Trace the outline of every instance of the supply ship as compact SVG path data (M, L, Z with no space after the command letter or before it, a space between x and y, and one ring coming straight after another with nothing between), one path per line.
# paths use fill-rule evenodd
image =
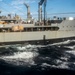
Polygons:
M24 44L24 43L33 44L50 44L50 43L62 41L71 39L75 39L75 18L72 17L66 18L67 17L61 18L56 17L55 15L53 20L46 20L45 16L46 14L45 9L46 11L46 0L41 0L38 4L38 9L39 7L38 14L38 21L36 21L33 19L32 18L30 12L29 6L25 3L23 4L26 6L27 10L27 19L26 21L22 21L19 17L20 16L14 15L16 16L12 19L10 14L9 13L8 18L4 16L2 17L0 17L0 45L11 44L21 44L19 43ZM44 4L44 18L42 21L42 4Z

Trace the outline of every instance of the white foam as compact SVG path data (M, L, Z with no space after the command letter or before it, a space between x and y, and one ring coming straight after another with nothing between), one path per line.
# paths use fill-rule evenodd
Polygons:
M65 51L68 53L75 55L75 51L74 50L72 51Z
M51 45L57 45L68 44L71 42L75 42L75 40L68 40L66 41L61 42L50 44Z
M4 59L7 63L11 64L20 66L20 65L24 66L25 64L25 66L36 65L33 59L32 58L26 59L21 59L23 58L19 59L12 59L6 58Z
M72 49L72 50L75 49L75 45L73 46L64 46L64 47Z
M62 62L61 64L57 66L53 65L52 67L54 67L64 69L69 69L68 63L66 62Z
M61 64L55 65L50 65L46 63L42 63L42 65L40 66L44 67L48 67L57 68L65 69L69 69L68 64L67 62L62 62Z
M42 63L41 67L42 66L43 67L52 66L46 63Z
M19 50L25 50L27 48L25 47L15 47Z
M34 52L38 51L37 46L36 45L32 45L28 44L30 45L11 45L4 48L9 49L11 49L9 48L14 49L18 51L27 51L25 52L31 51L29 52L34 51Z
M3 58L16 59L24 58L25 59L32 58L38 55L38 53L29 52L25 52L19 53L20 52L16 53L12 56L4 56Z
M67 44L72 40L67 40L67 41L55 43L51 44L52 45L59 45L63 44Z
M0 59L2 59L6 61L8 63L15 65L26 65L26 64L30 65L28 64L32 65L36 65L33 59L34 57L38 56L38 53L34 52L20 52L16 53L14 55L8 56L4 56L0 57Z
M62 62L61 60L56 60L57 65L58 64Z
M67 61L69 59L69 55L68 57L61 57L60 59Z

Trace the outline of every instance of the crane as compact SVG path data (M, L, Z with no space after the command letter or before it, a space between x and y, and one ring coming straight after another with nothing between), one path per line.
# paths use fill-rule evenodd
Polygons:
M44 26L45 24L45 18L46 12L45 14L46 10L46 1L48 0L40 0L40 2L38 4L38 10L39 8L38 13L38 19L40 23L42 20L42 5L44 2Z
M45 0L40 0L39 5L42 5Z
M46 4L47 0L44 0L44 25L46 25L46 19L45 21L46 15Z
M27 19L30 20L32 18L30 12L30 6L28 4L24 3L25 7L26 5L27 11Z

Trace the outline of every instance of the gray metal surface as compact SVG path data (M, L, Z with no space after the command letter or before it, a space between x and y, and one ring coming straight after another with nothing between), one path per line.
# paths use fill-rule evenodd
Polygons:
M72 21L68 20L64 20L62 23L58 24L53 24L50 26L58 26L59 28L59 30L57 31L39 31L25 32L0 32L0 42L8 42L21 41L28 41L33 40L31 41L38 40L42 40L44 35L46 36L46 39L53 39L62 38L71 37L75 37L75 20L70 20ZM24 24L20 24L23 25L26 27L34 27L34 26L33 24L26 25ZM11 25L7 25L4 27L9 27L13 26L13 24ZM36 27L37 27L39 26L35 26ZM17 25L17 24L16 23L16 25ZM42 25L42 27L43 27L43 26ZM46 26L45 25L45 27L46 27ZM48 26L47 25L47 27L48 27Z

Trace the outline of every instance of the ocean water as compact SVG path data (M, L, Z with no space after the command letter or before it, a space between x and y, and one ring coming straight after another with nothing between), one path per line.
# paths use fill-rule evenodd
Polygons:
M73 74L75 75L75 40L68 40L66 41L61 42L45 45L33 45L29 44L27 45L23 44L9 45L0 48L0 75L47 75L47 74L51 75L56 74L61 75L59 74L68 75L73 75Z

